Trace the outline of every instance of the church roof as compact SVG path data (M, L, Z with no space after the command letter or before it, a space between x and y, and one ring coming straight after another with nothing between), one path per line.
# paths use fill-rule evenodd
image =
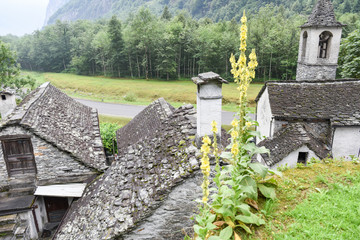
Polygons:
M103 170L107 168L105 156L100 135L99 125L97 111L76 101L65 94L49 83L45 83L25 97L21 104L14 109L14 111L5 118L0 127L1 128L13 125L19 125L29 130L39 137L52 144L59 149L69 153L83 163L98 170Z
M317 155L320 159L327 157L330 152L326 145L316 138L308 131L306 129L306 124L298 123L291 123L289 125L275 133L275 134L272 138L268 138L262 141L258 145L259 147L263 146L270 150L270 155L266 154L260 154L268 166L272 166L279 162L289 155L292 152L296 150L305 145Z
M335 20L336 19L333 7L331 0L318 0L317 4L315 5L311 14L309 17L307 22L300 27L303 27L321 26L330 27L339 27L346 26Z
M359 96L360 88L360 80L356 79L324 81L291 81L267 82L256 98L257 102L266 88L268 92L271 111L272 115L276 118L281 119L326 119L330 120L333 126L360 126L360 100Z

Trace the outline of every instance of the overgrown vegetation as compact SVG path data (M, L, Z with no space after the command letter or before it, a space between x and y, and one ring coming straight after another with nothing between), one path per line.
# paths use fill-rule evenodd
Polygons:
M101 77L94 77L80 76L73 74L49 73L25 72L37 80L38 84L49 81L55 86L61 89L69 95L73 97L99 101L141 105L147 105L160 97L164 97L167 101L175 107L178 107L186 103L196 104L196 87L192 81L187 80L167 81L159 80L127 79L117 79ZM237 91L234 83L223 85L223 110L232 111L236 111ZM250 101L253 108L255 104L254 100L263 85L264 84L251 84L248 91ZM131 92L135 98L129 98L136 101L126 101L130 99L124 98Z
M270 173L275 173L259 163L251 163L251 159L255 154L269 152L264 147L258 148L252 140L258 134L250 129L256 122L252 121L248 114L247 103L247 90L251 81L255 76L255 69L257 65L256 56L254 49L250 55L248 64L245 53L246 49L247 30L245 12L241 20L242 24L240 38L240 55L237 61L233 54L230 59L232 68L231 72L233 75L239 92L238 99L239 108L237 114L240 120L234 119L232 123L231 136L231 142L227 149L231 149L230 153L226 151L221 154L221 159L229 164L220 168L217 144L217 129L216 122L212 122L213 140L213 144L208 136L203 137L203 144L200 151L202 152L201 167L204 177L203 182L201 186L203 190L203 196L200 207L200 213L195 217L196 223L194 227L195 234L193 239L200 240L213 240L242 239L239 237L245 233L252 234L254 230L254 225L259 226L266 223L259 212L258 203L259 193L266 198L275 200L275 189L276 183L273 177ZM210 166L208 154L212 151L216 160L214 183L216 188L209 190L210 178ZM212 201L208 202L209 195Z
M358 202L360 185L360 165L350 161L336 160L330 158L325 161L317 161L304 167L284 170L281 178L276 178L278 185L276 192L277 194L277 199L269 204L268 201L263 201L258 205L263 209L267 209L271 208L268 214L264 214L267 223L256 230L254 236L246 236L242 239L324 239L358 239L359 234L358 211Z
M35 83L34 79L28 76L24 76L20 74L20 70L19 65L16 60L16 56L15 52L11 51L9 46L0 40L0 87L1 89L9 87L14 90L17 90L17 95L23 96L27 93L26 89L21 89L25 87L29 88L29 90L33 88Z
M116 124L118 123L102 122L104 123L100 123L100 132L103 144L104 147L106 152L109 154L113 154L117 153L117 147L116 132L120 127L121 129L121 125Z

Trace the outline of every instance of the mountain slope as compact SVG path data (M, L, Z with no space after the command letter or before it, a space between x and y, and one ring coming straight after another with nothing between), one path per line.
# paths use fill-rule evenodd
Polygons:
M230 20L234 18L238 20L245 9L248 13L256 13L260 7L270 4L281 6L288 10L288 14L299 13L309 14L317 0L70 0L69 2L62 7L51 16L48 22L49 24L54 23L57 19L73 21L79 19L98 19L103 17L107 18L113 15L117 15L120 19L124 20L132 13L136 12L141 7L146 7L159 16L166 5L173 14L180 10L184 10L192 16L196 18L209 17L215 21L224 20ZM360 12L360 0L333 0L333 4L336 12L342 13L349 12Z

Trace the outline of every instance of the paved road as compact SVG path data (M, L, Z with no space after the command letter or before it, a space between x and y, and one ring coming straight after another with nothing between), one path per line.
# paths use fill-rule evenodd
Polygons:
M76 99L76 100L85 105L89 106L98 110L99 114L102 114L118 116L124 117L131 118L135 117L138 113L142 111L146 106L130 105L122 104L108 103L93 101L80 99ZM234 112L222 111L222 119L223 123L221 124L230 125L234 115Z

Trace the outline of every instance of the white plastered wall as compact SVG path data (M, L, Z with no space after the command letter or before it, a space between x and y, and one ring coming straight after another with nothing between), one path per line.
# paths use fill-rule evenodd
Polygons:
M5 118L9 112L13 110L16 106L16 102L15 95L5 94L0 94L0 95L4 95L6 99L4 101L1 97L0 100L0 113L2 118Z
M296 167L296 166L298 159L299 152L308 152L307 162L308 161L313 157L315 158L319 158L316 154L305 145L303 145L303 146L292 152L282 160L271 167L271 169L276 169L280 166L286 165L291 168Z
M333 141L332 148L332 153L334 158L347 157L351 155L359 156L360 146L360 126L353 126L351 127L339 127L335 128Z
M340 27L322 27L320 28L312 27L310 28L303 28L300 35L300 40L298 57L298 61L307 64L337 64L340 47L342 28ZM332 33L333 37L331 38L329 48L329 54L330 54L327 58L323 59L324 58L318 58L318 54L319 38L320 34L325 31L328 31ZM303 35L306 30L308 35L307 39L305 56L303 59L302 57Z
M269 96L267 88L266 88L264 92L262 94L257 103L257 113L256 111L257 117L257 121L259 124L258 128L257 126L257 131L259 131L261 135L261 136L265 136L266 138L272 136L271 130L272 126L272 114L270 105ZM256 142L258 143L259 141L257 138Z
M211 123L214 119L217 123L219 137L221 133L220 128L221 130L222 118L221 114L222 108L222 98L221 83L213 83L209 83L198 86L200 90L197 95L197 136L202 137L206 135L212 136Z

